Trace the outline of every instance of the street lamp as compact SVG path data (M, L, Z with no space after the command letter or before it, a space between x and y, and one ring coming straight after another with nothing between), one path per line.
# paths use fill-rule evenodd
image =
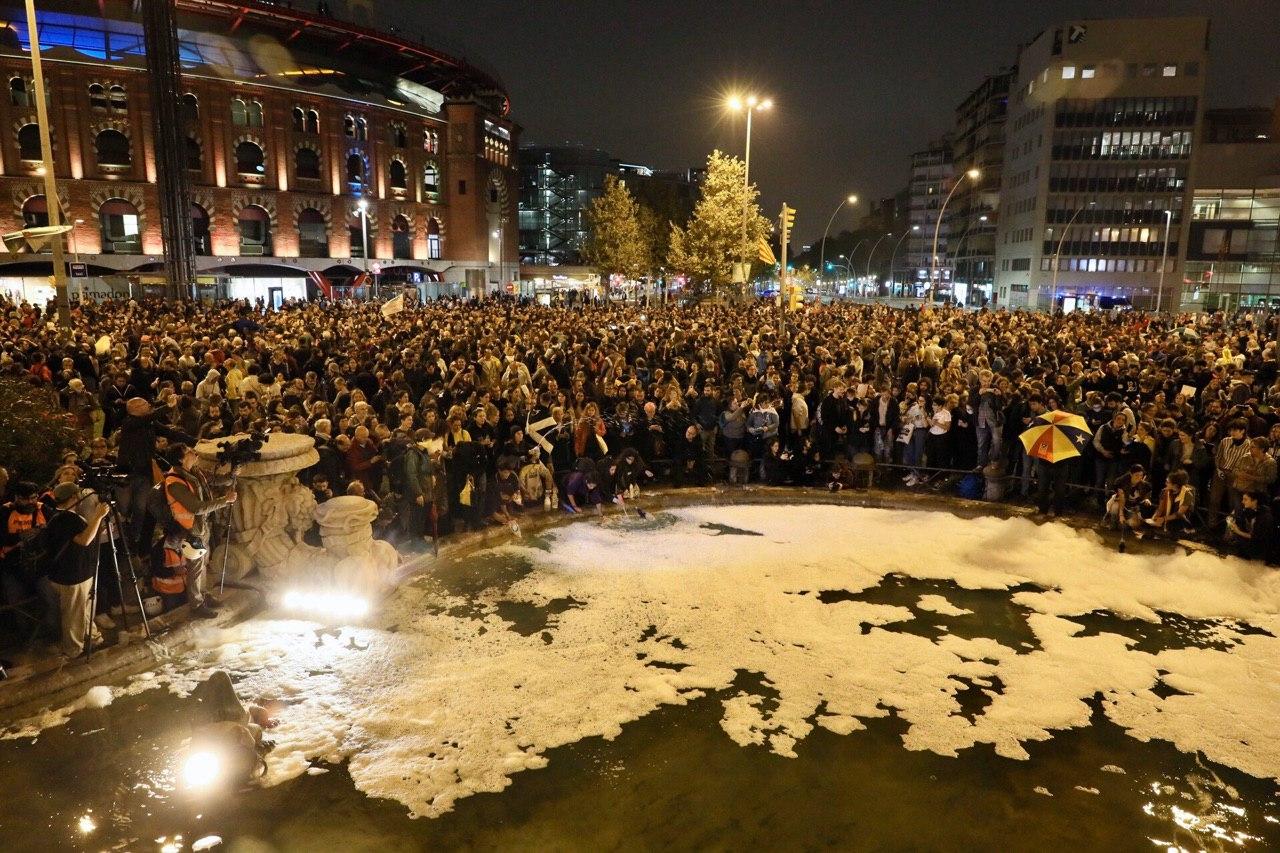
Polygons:
M897 242L891 255L889 269L891 289L893 284L894 259L899 249L906 238L913 233L920 231L921 225L913 225L902 234Z
M973 227L974 223L971 221L957 243L955 249L955 253L957 261L956 266L956 270L958 270L959 259L960 253L960 249ZM985 223L988 221L988 216L984 214L979 216L978 222ZM957 274L953 270L953 285Z
M867 271L866 275L869 279L871 275L871 262L875 251L879 244L886 238L893 236L890 231L876 241L873 245L869 253L867 260Z
M840 202L833 212L824 231L820 253L820 260L819 271L825 271L825 246L829 231L835 217L845 204L854 205L858 202L858 198L856 194L851 194Z
M1163 291L1164 285L1168 251L1173 212L1170 208L1164 211L1166 219L1166 225L1163 244L1162 257L1159 275L1156 310L1157 314L1161 312Z
M1063 245L1071 227L1073 226L1080 214L1086 209L1096 206L1096 201L1091 201L1085 206L1077 209L1065 227L1056 247L1053 264L1052 296L1056 303L1058 275L1060 263L1060 255Z
M747 252L749 197L749 181L752 122L753 115L757 110L766 111L772 108L772 100L768 98L760 99L754 94L748 94L745 98L734 95L727 100L727 108L734 112L746 111L746 125L744 171L742 266L743 286L746 286L748 274Z
M369 205L366 199L360 198L357 203L357 208L361 217L362 231L362 247L363 265L367 283L369 268L369 260L368 221L367 214Z
M966 177L972 180L976 180L981 176L981 172L976 168L970 168L957 179L940 208L936 221L932 245L930 278L928 292L927 304L932 305L936 284L938 256L937 251L941 222L946 209L947 205Z

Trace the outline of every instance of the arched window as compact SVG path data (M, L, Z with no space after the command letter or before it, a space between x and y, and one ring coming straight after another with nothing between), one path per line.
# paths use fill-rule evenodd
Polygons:
M10 80L11 103L13 106L26 107L31 106L32 102L26 79L21 77L15 77Z
M209 217L207 211L198 204L192 204L191 211L194 250L196 255L203 256L211 256L211 243Z
M99 166L127 166L131 164L130 144L128 139L122 132L112 129L105 129L98 134L95 143L96 156Z
M182 97L182 114L185 121L189 123L196 123L199 119L199 102L197 96L192 93L185 93Z
M254 142L246 140L236 145L235 154L237 172L243 175L261 175L265 173L265 160L262 148Z
M323 214L314 208L305 208L298 214L299 256L313 258L328 257L329 253L328 236Z
M302 147L295 152L295 177L302 179L320 179L320 157L316 151L307 147Z
M407 134L404 126L400 124L393 124L391 127L391 138L393 147L402 148L407 147Z
M264 126L264 112L261 103L254 101L250 101L247 105L248 126L260 128Z
M47 201L45 195L34 195L27 199L22 206L22 215L24 228L46 227L49 223Z
M435 194L439 192L440 173L437 164L433 161L429 161L424 165L423 182L423 187L424 193L431 194Z
M412 257L412 239L409 222L405 216L397 215L392 222L393 252L393 259L408 259Z
M305 133L312 134L318 135L320 131L320 119L318 111L314 109L307 110L305 122Z
M105 87L100 84L94 83L88 87L89 102L91 109L104 111L108 109L109 104Z
M353 258L362 258L366 255L364 251L365 235L363 217L357 213L348 219L349 249L349 255Z
M186 137L185 149L186 161L186 169L194 171L201 171L203 167L202 147L198 139L190 135Z
M347 159L346 170L348 183L354 186L363 186L365 182L365 171L363 158L360 155L352 153Z
M20 159L27 161L42 161L42 149L38 124L24 124L18 131L17 138Z
M432 218L428 220L427 228L428 258L432 260L437 260L441 258L441 230L440 225L437 219Z
M433 154L438 153L439 147L439 138L436 131L429 129L425 129L423 143L425 151Z
M233 125L240 127L248 126L248 113L246 104L242 99L236 98L231 100L231 114Z
M108 94L109 102L111 110L115 112L126 112L128 104L126 91L123 86L117 84L110 87Z
M354 117L350 115L346 115L344 118L344 134L349 138L356 138L356 123Z
M270 216L264 208L254 205L249 205L242 209L239 218L240 244L240 255L272 255Z
M306 118L305 113L299 106L292 109L293 130L300 133L305 132L305 126Z
M368 137L368 122L363 116L356 119L356 139L359 141L367 141Z
M406 169L404 163L397 159L393 159L390 164L389 168L390 178L390 186L394 189L398 189L403 190L407 188L407 180Z
M99 218L103 253L141 254L140 225L137 209L129 202L121 199L109 199L102 204L99 210Z

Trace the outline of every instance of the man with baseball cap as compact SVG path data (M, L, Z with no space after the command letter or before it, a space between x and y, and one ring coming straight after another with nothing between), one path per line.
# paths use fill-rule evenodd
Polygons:
M82 497L82 490L76 483L65 482L53 487L52 498L56 508L48 521L45 531L45 560L44 573L57 596L60 617L59 646L61 653L68 658L79 657L92 629L95 642L101 639L92 621L92 589L97 568L97 549L92 547L97 540L99 528L110 509L105 502L94 502L83 517L76 511Z

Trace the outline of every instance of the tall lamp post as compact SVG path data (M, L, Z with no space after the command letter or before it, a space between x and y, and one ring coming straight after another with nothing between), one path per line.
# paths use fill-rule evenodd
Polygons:
M1056 303L1058 275L1060 264L1060 256L1065 240L1069 233L1070 229L1074 224L1082 212L1088 208L1094 207L1097 203L1091 201L1085 206L1077 209L1065 227L1056 247L1053 263L1052 296Z
M1173 213L1172 209L1166 209L1164 212L1166 219L1166 225L1163 244L1161 265L1159 274L1156 309L1156 313L1159 314L1162 308L1162 298L1165 279L1165 272L1167 261L1169 242Z
M972 221L971 221L957 243L955 249L955 253L957 260L956 270L958 268L960 249L974 226ZM984 214L979 216L978 221L984 223L988 221L988 216ZM953 289L956 275L953 271Z
M966 177L971 180L976 180L981 176L981 172L976 168L970 168L957 179L940 208L936 221L932 244L930 278L926 304L931 305L934 298L938 268L938 243L941 224L947 205Z
M889 268L891 290L893 283L893 278L894 260L900 247L907 237L913 233L920 231L920 225L913 225L902 234L894 247L894 249L891 253Z
M731 96L726 104L733 113L745 110L746 118L745 152L744 163L744 187L742 221L743 226L742 255L741 259L742 269L742 285L745 292L748 281L749 262L747 254L749 250L747 243L749 228L749 182L752 123L753 115L757 110L764 111L772 108L772 100L768 98L761 99L753 93L743 97Z
M845 204L854 205L858 202L858 198L856 194L850 194L840 202L833 212L824 231L820 252L819 276L825 274L825 246L830 228L836 216Z
M34 0L26 0L25 6L33 75L33 84L42 157L42 172L44 184L48 225L55 228L61 225L61 209L58 197L52 152L51 133L48 114L46 89L42 67L36 10ZM62 233L52 233L49 243L52 255L52 267L58 323L64 329L69 329L71 323L66 266Z
M369 262L368 220L367 215L369 205L366 199L361 198L357 203L357 208L361 218L363 267L366 279L366 285L368 284Z
M875 250L884 239L892 236L892 232L887 232L885 235L878 239L872 247L867 258L866 275L869 279L871 275L871 263Z

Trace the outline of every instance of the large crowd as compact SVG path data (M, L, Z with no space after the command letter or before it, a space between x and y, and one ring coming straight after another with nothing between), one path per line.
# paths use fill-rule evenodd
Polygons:
M104 465L119 465L123 531L158 592L185 596L204 613L217 606L190 573L211 514L236 497L197 470L194 443L265 429L314 437L321 460L300 476L320 500L358 493L382 505L379 533L408 549L460 529L512 523L534 507L596 512L656 484L704 484L721 480L840 489L854 486L869 461L902 488L969 487L984 474L1010 483L1014 496L1034 494L1042 513L1089 508L1138 535L1158 531L1222 535L1231 549L1269 562L1275 555L1276 454L1280 451L1280 373L1277 369L1277 314L1251 313L1156 317L1132 312L1054 314L946 309L920 311L851 304L813 306L780 318L771 304L685 306L584 303L569 308L497 299L416 304L392 315L369 303L207 304L122 300L73 305L73 333L67 336L38 306L0 302L0 375L21 381L63 410L83 440L66 450L54 483L31 483L23 471L7 470L0 521L0 565L8 604L32 591L17 558L30 531L62 512L76 511L93 535L70 523L81 540L106 537L70 486ZM1027 456L1019 436L1049 409L1082 415L1093 433L1078 458L1054 466ZM167 480L163 504L157 510L153 485ZM167 530L175 529L193 545L183 549Z

